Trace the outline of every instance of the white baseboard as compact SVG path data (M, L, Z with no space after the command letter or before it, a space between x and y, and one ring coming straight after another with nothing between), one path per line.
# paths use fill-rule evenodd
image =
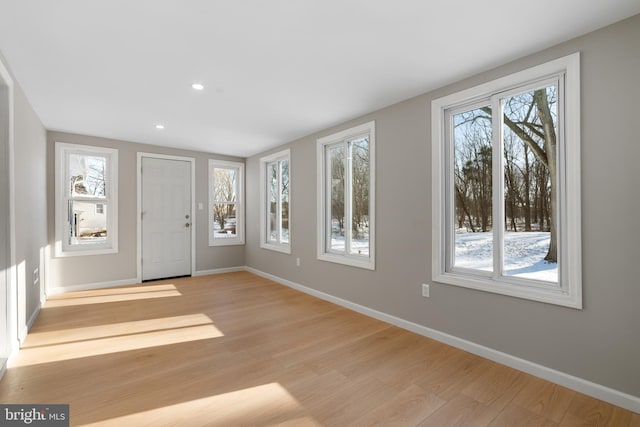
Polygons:
M141 283L140 279L134 278L126 279L114 281L99 282L86 284L51 288L47 290L47 296L68 292L80 291L129 285ZM198 271L191 273L193 277L234 272L245 271L245 266L240 266L238 267L222 268L218 269Z
M8 359L0 359L0 381L1 381L6 371L7 367Z
M60 287L56 287L48 289L47 296L58 294L66 292L70 292L88 290L121 286L123 286L140 283L139 279L133 278L131 279L126 279L114 281L100 282L78 285Z
M235 272L244 271L246 270L246 267L242 266L238 266L240 267L235 267L223 268L208 270L196 271L191 275L194 277L202 276L219 274Z
M640 397L627 394L550 368L545 366L462 339L364 306L331 295L270 274L250 267L245 267L247 271L300 291L396 326L441 342L535 376L634 412L640 413Z
M41 310L41 304L39 304L30 317L27 322L21 330L20 333L19 340L20 346L21 348L28 333L31 329Z
M80 291L129 285L141 283L141 281L137 278L132 278L130 279L126 279L114 281L99 282L79 285L56 287L48 289L46 295L48 296L68 292ZM240 266L238 267L222 268L218 269L198 271L191 273L193 277L234 272L245 271L245 266Z

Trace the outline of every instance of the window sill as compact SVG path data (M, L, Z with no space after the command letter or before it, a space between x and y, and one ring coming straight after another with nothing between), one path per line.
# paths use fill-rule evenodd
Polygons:
M57 248L54 255L58 258L81 256L104 255L114 254L118 253L118 248L105 248L101 249L97 248L83 248L62 250L61 248Z
M532 286L531 281L527 280L527 284L518 283L517 277L513 279L505 277L501 279L496 279L489 277L475 276L464 274L447 272L433 275L432 280L436 282L514 297L577 309L582 309L582 300L581 296L577 290L572 293L553 284L541 282L536 286Z
M236 246L245 245L245 241L244 240L232 239L234 240L229 239L228 241L222 240L209 241L209 247L224 246Z
M279 245L267 243L262 242L260 246L263 249L269 250L273 251L287 254L291 254L291 249L290 245Z
M375 264L373 260L369 259L360 259L348 257L340 255L331 254L325 253L321 253L317 255L318 260L330 262L359 268L371 270L375 270Z

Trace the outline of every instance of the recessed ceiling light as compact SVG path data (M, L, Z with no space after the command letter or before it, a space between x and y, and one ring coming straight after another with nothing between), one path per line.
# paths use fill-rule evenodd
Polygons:
M157 124L155 127L160 130L165 129L165 126L162 124Z
M204 86L200 83L193 83L192 86L193 89L196 90L200 91L204 89Z

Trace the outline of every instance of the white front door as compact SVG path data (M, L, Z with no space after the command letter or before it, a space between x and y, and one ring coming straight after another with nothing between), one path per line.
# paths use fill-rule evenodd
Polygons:
M142 157L141 190L142 280L148 280L189 275L191 274L191 228L192 224L191 199L191 162L181 160L147 157Z

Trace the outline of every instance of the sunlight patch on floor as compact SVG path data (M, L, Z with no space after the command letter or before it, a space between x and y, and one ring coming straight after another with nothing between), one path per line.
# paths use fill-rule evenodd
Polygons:
M262 385L179 403L136 413L82 425L87 426L121 426L125 425L146 426L155 426L178 422L181 425L200 426L271 425L273 421L277 420L292 426L314 426L321 425L310 418L303 415L304 408L284 387L277 383L270 383ZM301 423L291 423L296 419Z
M62 299L70 299L96 296L117 295L131 293L149 292L173 290L177 290L176 285L168 283L170 284L145 285L121 287L102 288L89 290L69 292L50 296L49 299L61 300Z
M44 308L64 307L91 304L97 304L115 302L131 301L158 298L180 296L182 295L173 284L166 284L162 285L157 285L133 287L104 289L87 291L74 292L51 296L46 302Z
M58 329L42 332L32 332L28 335L22 348L25 349L58 344L65 344L82 341L96 340L98 339L159 331L195 326L208 325L212 325L213 321L210 317L202 313L185 315L147 319L125 322L110 323L101 325L64 329Z
M176 318L162 318L138 322L128 322L123 325L132 325L132 332L126 332L122 328L120 334L111 334L107 332L108 324L103 332L109 337L96 339L89 339L59 344L43 345L37 346L32 342L20 351L19 356L11 360L9 368L13 368L60 361L90 357L175 344L193 341L217 338L224 336L222 332L216 328L208 317L203 314L204 318L196 315L191 324L185 321L184 316L179 316L175 324L181 323L183 325L171 327L163 323ZM66 337L60 336L59 340L64 341Z

